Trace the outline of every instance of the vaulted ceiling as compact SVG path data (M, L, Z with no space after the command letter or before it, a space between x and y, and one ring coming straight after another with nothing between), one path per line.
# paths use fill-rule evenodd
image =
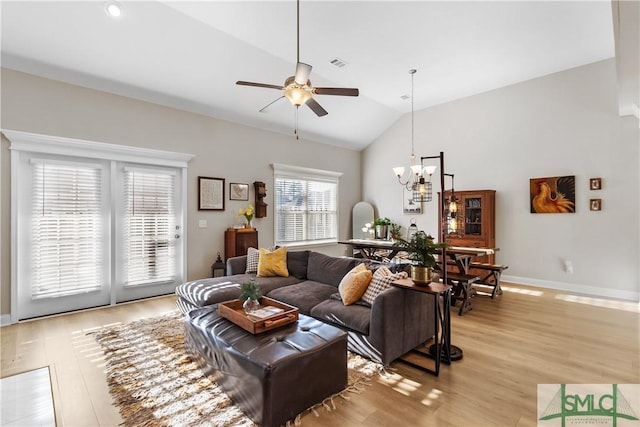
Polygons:
M414 102L417 110L615 56L612 8L610 1L440 1L300 1L300 60L313 66L310 79L315 86L360 88L358 98L319 95L315 98L330 114L320 118L303 105L298 112L301 137L356 149L365 147L410 109L411 80L408 69L416 68ZM282 95L278 90L236 86L237 79L280 85L294 73L296 60L296 2L290 1L121 1L122 14L118 19L106 15L103 1L2 1L2 63L4 67L291 135L295 124L295 108L284 99L260 114L260 109ZM335 57L347 64L341 68L330 64Z

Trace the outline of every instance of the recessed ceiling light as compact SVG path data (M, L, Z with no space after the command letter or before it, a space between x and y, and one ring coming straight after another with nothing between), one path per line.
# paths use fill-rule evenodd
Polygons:
M121 7L119 3L115 1L110 1L105 4L105 10L107 14L113 17L119 17L121 14Z

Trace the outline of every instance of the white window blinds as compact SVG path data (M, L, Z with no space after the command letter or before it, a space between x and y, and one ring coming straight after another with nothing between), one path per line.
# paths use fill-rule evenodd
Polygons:
M176 250L173 237L177 234L176 223L176 206L175 202L176 182L176 175L170 172L125 168L125 188L126 210L124 219L125 257L126 287L173 281L176 275Z
M338 181L335 173L327 172L328 176L322 176L317 171L312 175L303 172L302 168L289 167L284 170L275 167L275 239L277 245L316 243L336 241L338 233L337 207L338 193Z
M45 160L33 159L32 184L33 255L31 293L33 299L54 297L84 293L100 290L103 282L103 260L102 236L103 222L101 214L102 205L101 182L102 173L99 166L68 163L49 162Z

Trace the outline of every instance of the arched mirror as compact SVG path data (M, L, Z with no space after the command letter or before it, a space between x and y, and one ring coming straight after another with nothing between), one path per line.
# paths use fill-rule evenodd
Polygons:
M359 202L354 205L352 212L352 217L353 239L363 239L370 238L371 234L366 228L365 224L369 224L373 228L374 212L372 205L366 202Z

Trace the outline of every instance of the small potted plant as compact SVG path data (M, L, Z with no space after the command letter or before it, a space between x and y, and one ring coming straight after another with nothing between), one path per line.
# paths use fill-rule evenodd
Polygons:
M385 216L381 218L377 218L374 220L375 234L375 239L382 239L387 240L388 228L391 224L391 220Z
M392 240L397 242L397 241L401 240L401 225L392 222L389 228L389 234Z
M418 231L408 240L401 239L397 242L408 253L409 257L412 261L411 272L411 277L415 283L429 283L432 278L432 271L436 264L435 254L439 253L447 245L443 243L435 243L433 237L427 234L423 231Z
M239 297L240 300L244 301L243 305L243 309L246 314L256 310L261 306L259 301L262 295L261 291L255 279L251 279L250 281L241 284L241 293Z

